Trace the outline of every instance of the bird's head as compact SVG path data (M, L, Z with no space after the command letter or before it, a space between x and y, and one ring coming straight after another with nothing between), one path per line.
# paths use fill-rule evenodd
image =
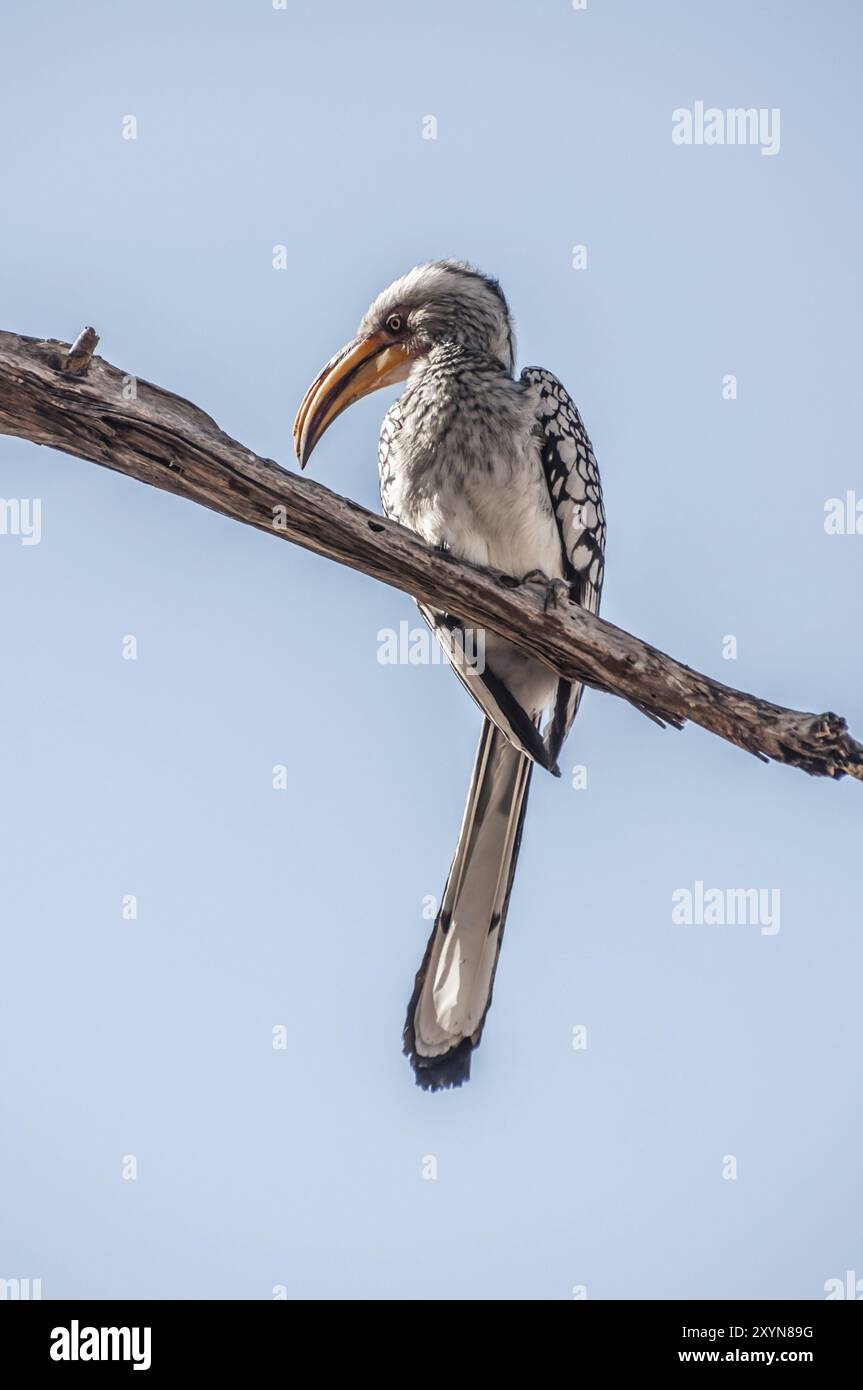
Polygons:
M356 337L329 361L307 391L294 420L294 444L302 468L327 428L350 404L373 391L405 380L415 363L427 356L438 345L452 343L500 363L502 369L511 373L514 363L514 337L508 306L497 282L463 263L451 259L416 267L379 294L363 317Z

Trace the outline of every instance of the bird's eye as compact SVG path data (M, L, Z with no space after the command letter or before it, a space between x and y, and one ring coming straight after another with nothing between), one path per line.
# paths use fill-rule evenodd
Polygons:
M403 320L401 315L397 314L391 314L386 320L386 328L392 333L396 333L400 332L403 326Z

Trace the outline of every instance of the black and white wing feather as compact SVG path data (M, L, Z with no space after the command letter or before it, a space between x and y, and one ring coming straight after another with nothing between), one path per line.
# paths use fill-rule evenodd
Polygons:
M603 579L606 526L599 472L591 444L578 410L563 385L552 373L538 367L528 367L520 375L524 384L535 388L537 395L537 429L541 442L541 455L553 508L561 537L565 570L573 600L593 613L598 613ZM560 681L553 714L544 736L551 758L556 760L576 713L583 688L581 684Z

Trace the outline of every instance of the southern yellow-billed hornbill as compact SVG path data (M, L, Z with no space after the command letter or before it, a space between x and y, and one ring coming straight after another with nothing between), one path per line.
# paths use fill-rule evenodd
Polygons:
M456 260L418 266L381 293L364 316L355 339L331 359L306 394L295 420L295 444L302 467L329 424L352 402L381 387L405 381L403 393L385 416L380 438L379 463L383 511L433 544L477 565L490 566L520 578L536 573L552 585L565 584L573 600L596 612L602 584L605 525L597 465L579 413L561 383L548 371L530 367L514 378L515 337L507 304L498 283ZM493 633L470 647L455 618L422 608L458 674L485 716L459 838L442 901L408 1008L403 1040L420 1085L428 1089L457 1085L469 1077L471 1051L478 1045L489 1006L522 829L533 762L557 774L557 758L577 709L582 691Z

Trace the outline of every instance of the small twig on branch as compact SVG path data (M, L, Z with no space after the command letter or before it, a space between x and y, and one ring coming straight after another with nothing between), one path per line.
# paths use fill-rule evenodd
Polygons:
M64 368L66 372L75 375L84 375L89 367L93 353L100 340L94 329L88 326L83 329L71 346L65 359Z
M863 747L849 735L845 721L834 713L815 714L789 710L731 688L698 673L615 626L566 601L548 609L538 588L492 571L477 569L429 547L410 531L249 451L223 433L209 416L186 400L125 374L91 353L99 339L87 328L73 346L0 332L0 431L89 460L175 494L366 573L476 627L486 627L506 637L562 675L624 699L651 716L679 726L687 719L747 751L822 776L863 778Z

